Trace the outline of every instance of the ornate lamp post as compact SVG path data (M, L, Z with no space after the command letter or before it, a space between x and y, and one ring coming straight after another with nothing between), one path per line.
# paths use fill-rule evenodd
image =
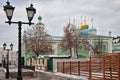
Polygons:
M6 50L7 50L7 54L6 59L7 60L6 65L6 79L9 79L9 51L12 50L13 50L13 44L11 42L10 47L10 49L6 49L7 44L5 42L3 45L3 49Z
M21 60L21 28L22 24L28 24L29 26L35 23L31 23L31 22L33 18L35 13L36 13L36 10L31 3L30 7L26 8L27 14L27 15L29 22L24 22L20 21L16 22L11 21L15 7L11 6L9 1L5 2L8 4L2 7L4 7L4 10L8 19L8 21L4 22L9 24L9 25L13 23L14 24L18 24L18 73L17 80L22 80L22 73Z

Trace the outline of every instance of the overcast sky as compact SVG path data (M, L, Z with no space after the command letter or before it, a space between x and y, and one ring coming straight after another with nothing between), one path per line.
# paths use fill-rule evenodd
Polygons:
M90 28L91 26L91 18L93 18L93 25L96 29L97 27L97 34L107 36L109 31L113 32L112 33L112 36L117 37L115 36L120 36L120 0L10 0L11 5L15 7L15 10L13 16L12 21L23 21L28 22L25 8L29 6L32 2L37 11L34 18L32 22L33 22L36 24L38 21L37 17L40 15L41 15L43 19L42 21L45 25L45 28L48 33L52 35L59 36L63 35L63 28L69 21L69 17L72 24L74 17L75 19L75 24L78 26L81 22L81 15L86 16L86 19L89 25ZM4 22L7 20L7 19L5 14L3 10L3 5L6 5L6 1L4 0L0 0L0 47L2 47L2 45L5 41L8 45L12 42L17 50L18 30L18 25L14 24L10 25L10 26ZM22 31L30 27L27 25L22 25Z

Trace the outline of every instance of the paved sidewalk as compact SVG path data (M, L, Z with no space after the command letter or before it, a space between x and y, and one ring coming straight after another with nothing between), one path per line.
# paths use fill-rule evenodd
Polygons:
M70 75L61 73L59 73L45 72L39 71L40 72L36 72L36 77L37 77L41 80L89 80L85 77L81 76Z
M0 67L0 80L4 80L5 78L5 73L4 68Z
M35 71L34 77L36 78L24 77L23 80L89 80L85 77L79 76L70 75L59 73L47 72L41 71L37 71L36 73ZM14 79L13 78L5 79L5 73L4 68L1 68L0 66L0 80L2 80L18 80L14 78Z
M41 80L38 78L23 78L23 80ZM16 79L4 79L7 80L18 80Z

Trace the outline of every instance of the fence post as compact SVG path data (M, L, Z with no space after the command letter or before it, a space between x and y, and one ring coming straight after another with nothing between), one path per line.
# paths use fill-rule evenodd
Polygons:
M118 77L119 75L119 80L120 80L120 53L118 53L119 59L118 57L119 60L118 65L119 63L118 67L119 65L119 70L118 75L119 73Z
M103 54L102 57L103 62L102 60L103 66L102 65L103 74L103 80L105 80L105 58Z
M80 61L78 61L78 74L80 77Z
M112 67L111 63L112 59L111 60L112 56L110 54L109 57L110 61L109 59L110 63L109 61L110 67L109 66L110 73L110 79L112 80Z
M70 62L70 75L71 73L71 60Z
M91 73L92 75L91 71L92 67L91 69L92 61L90 60L92 60L90 55L89 66L89 80L93 79L92 78L92 77Z
M64 72L64 61L63 63L63 74Z
M57 72L59 72L59 68L58 67L59 67L59 63L57 62Z

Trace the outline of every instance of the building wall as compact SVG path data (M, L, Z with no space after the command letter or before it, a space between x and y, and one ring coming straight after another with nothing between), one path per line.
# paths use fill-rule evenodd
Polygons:
M2 63L3 52L3 48L1 46L0 48L0 63Z
M9 64L13 64L17 65L18 57L16 51L9 51ZM0 47L0 63L2 63L2 60L3 58L6 59L7 51L5 50L4 52L2 47L1 49Z
M112 39L111 37L108 41L108 52L111 53L112 53L113 47L112 43Z
M54 55L70 55L66 52L63 52L59 46L61 40L59 38L58 41L56 37L54 41L54 37L53 39L53 43ZM105 53L111 53L112 51L112 38L108 37L102 37L103 43L103 45L107 46L105 48ZM29 63L28 64L30 63L27 61L27 60L34 55L28 54L27 54L26 50L27 52L24 41L22 47L23 45L22 49L23 47L22 52L22 56L26 57L25 58L25 64ZM91 45L94 46L94 42L95 42L94 38L96 38L97 41L97 35L96 37L92 38L94 37L90 37L90 41L89 39ZM90 55L89 54L90 51L80 51L78 52L84 54L85 52L86 55ZM87 53L88 54L86 54L86 53Z
M112 51L112 38L101 37L103 38L101 38L102 42L102 43L104 50L103 52L107 53L111 53ZM91 37L90 36L89 40L88 40L91 46L94 47L95 43L99 42L98 41L97 36L96 38L94 37L95 38ZM57 50L58 48L58 54L64 54L62 55L67 54L69 54L67 52L63 52L60 48L59 44L57 44L58 46ZM87 51L81 50L77 52L80 53L85 53L86 55L86 51L88 54L90 52L94 52L92 51ZM88 46L90 47L89 44ZM91 48L91 50L92 50L92 49Z
M113 52L120 52L120 36L117 36L117 37L113 39Z
M113 52L120 52L120 43L113 43Z

